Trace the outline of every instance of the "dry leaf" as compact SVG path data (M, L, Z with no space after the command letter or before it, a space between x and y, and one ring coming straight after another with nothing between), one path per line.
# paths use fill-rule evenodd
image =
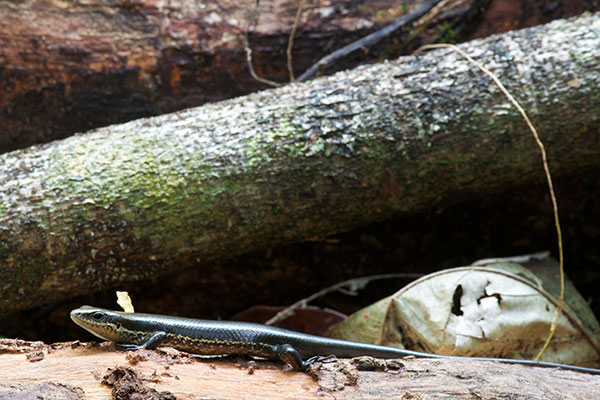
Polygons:
M440 271L413 282L396 293L354 314L330 331L333 336L351 340L363 341L401 348L407 343L412 350L449 355L533 359L547 337L558 301L558 279L555 275L558 268L556 261L541 253L523 258L483 260L471 266ZM600 363L600 325L579 293L568 282L566 286L564 310L558 321L558 326L550 346L542 356L543 361L598 367ZM523 266L534 268L535 273Z
M132 302L127 291L118 291L116 292L117 296L117 304L122 307L123 311L127 313L132 313L134 312L134 308L132 304Z

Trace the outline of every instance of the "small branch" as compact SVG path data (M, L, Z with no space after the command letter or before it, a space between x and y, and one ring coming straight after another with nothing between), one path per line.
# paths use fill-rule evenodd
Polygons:
M254 10L251 14L248 19L248 23L245 30L244 35L244 46L248 65L251 76L256 80L262 83L272 86L277 87L283 84L263 78L257 75L253 67L252 58L252 51L249 44L249 32L251 28L256 26L258 22L258 18L260 13L259 9L260 5L260 0L257 0Z
M303 73L296 81L302 82L312 78L319 72L331 65L341 58L346 56L361 48L372 46L399 29L411 23L425 14L442 0L432 0L425 3L416 10L411 13L404 15L394 22L375 32L361 39L341 48L322 58Z
M265 322L266 325L271 325L281 321L290 316L291 316L296 309L302 309L306 307L308 303L330 292L338 291L347 286L351 287L348 292L352 295L356 290L364 288L369 282L376 280L399 278L419 278L423 276L423 274L408 273L390 273L388 274L383 274L366 276L352 279L341 282L328 287L305 298L300 300L279 312L272 318Z
M287 53L287 65L289 73L291 83L295 80L293 69L292 54L293 43L295 35L300 18L303 7L304 0L300 0L297 11L288 42Z
M414 23L411 30L406 39L406 43L409 43L424 31L434 19L442 16L446 9L455 9L461 6L464 0L443 0L434 7L433 7L431 11L426 14ZM432 41L435 42L440 38L434 38Z
M414 37L420 33L424 27L430 24L433 19L437 17L445 10L449 8L453 8L458 6L465 0L460 0L456 1L452 0L443 0L433 7L432 7L431 11L424 15L415 23L413 27L413 31L410 37Z

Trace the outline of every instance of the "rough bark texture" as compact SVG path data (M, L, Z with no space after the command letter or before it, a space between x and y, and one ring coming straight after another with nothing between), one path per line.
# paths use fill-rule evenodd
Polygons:
M352 70L305 84L297 84L194 109L106 128L61 141L3 155L0 159L0 280L3 292L1 310L19 309L136 279L145 278L200 262L224 258L272 245L347 230L367 223L493 191L544 178L537 148L519 115L482 73L448 50ZM465 44L462 49L490 67L528 110L547 146L553 171L563 173L600 163L599 121L600 97L599 38L600 14L594 14Z
M379 360L368 357L361 357L350 360L345 359L333 364L320 364L318 370L318 385L338 400L349 399L455 399L459 400L508 399L590 400L600 397L600 390L595 382L600 382L600 376L552 369L482 362L470 360Z
M242 33L256 4L255 0L181 0L168 2L151 0L9 1L0 1L0 149L0 153L64 137L93 128L177 110L248 93L266 87L250 76L246 62ZM294 42L293 58L296 77L321 57L388 24L404 13L418 7L422 0L382 1L304 0L301 19ZM286 46L298 4L296 0L261 0L259 23L251 31L250 40L255 68L260 76L280 82L289 81L286 65ZM600 8L598 0L573 0L566 2L547 0L504 0L491 2L490 13L471 38L542 23ZM362 49L358 55L340 61L326 72L334 71L383 58L393 58L410 51L403 42L403 35L394 34L374 48ZM435 26L443 22L447 32L442 34L455 41L457 31L464 32L465 26L449 30L448 22L465 9L448 10L442 20L434 20L427 38L439 33ZM465 29L474 29L479 26L470 22ZM419 38L407 46L419 46Z
M0 127L0 152L68 136L76 132L151 115L160 114L248 93L266 87L249 76L242 34L257 3L253 0L209 0L200 2L193 0L162 2L147 0L132 1L112 0L56 1L0 1ZM403 3L383 2L361 7L339 0L306 0L294 48L294 64L298 74L332 50L331 46L342 46L388 23L403 12ZM298 1L261 1L259 22L249 33L255 68L260 76L280 82L288 82L285 52ZM411 1L410 11L421 3Z
M600 398L600 376L562 370L466 360L427 360L421 359L379 360L368 357L340 360L311 367L309 374L285 369L282 363L261 360L251 361L239 357L237 362L230 360L206 359L196 360L187 355L168 348L149 351L125 352L107 344L93 346L88 343L61 343L52 345L10 340L0 340L0 398L47 398L99 400L136 398L169 399L269 399L456 399L464 400L507 399L590 400ZM124 392L129 396L117 397Z

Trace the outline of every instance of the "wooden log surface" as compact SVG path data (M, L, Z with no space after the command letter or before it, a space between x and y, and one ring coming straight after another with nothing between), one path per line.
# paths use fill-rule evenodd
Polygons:
M149 0L124 1L118 0L54 1L34 0L25 2L0 2L0 127L0 153L64 137L93 128L164 113L245 94L268 87L252 78L247 65L243 34L256 8L254 0L182 0L167 3ZM294 45L294 65L297 75L331 50L331 46L342 46L392 21L406 10L403 4L390 1L359 7L341 1L313 0L305 3ZM253 65L259 76L282 83L289 82L285 52L298 5L297 1L262 0L260 4L258 23L250 29L249 39L253 54ZM412 1L408 9L415 9L420 3Z
M172 349L153 351L125 352L114 348L112 344L93 346L89 344L67 343L46 346L38 342L27 350L27 342L14 345L8 340L3 340L6 353L0 352L0 399L4 391L8 391L7 384L42 383L58 383L81 389L88 400L111 399L113 387L102 383L103 377L111 372L113 368L133 369L142 385L160 392L168 391L180 399L238 399L242 398L297 399L318 399L318 387L312 378L303 373L283 370L281 364L273 363L266 363L260 368L253 369L246 363L240 364L229 361L209 360L196 361L184 353L180 353ZM136 378L129 376L130 381ZM11 347L9 353L7 347Z
M60 141L0 155L0 278L2 293L0 311L21 309L136 280L153 277L168 271L212 260L222 260L254 250L343 231L394 216L406 214L544 179L538 150L520 116L488 79L455 53L446 50L360 68L331 76L180 112L108 127ZM600 104L599 38L592 33L600 27L600 13L465 43L461 48L491 68L529 111L546 145L553 173L566 173L600 164L600 148L598 111Z
M167 2L148 0L123 1L117 0L52 1L0 1L0 145L0 153L64 137L93 128L172 111L249 93L267 87L250 76L242 34L257 6L254 0L183 0ZM297 77L321 57L390 23L406 12L419 7L423 0L370 2L366 4L334 0L305 0L293 46L293 65ZM598 7L584 0L572 1L545 7L536 3L525 5L519 0L495 2L477 0L477 11L484 11L480 4L490 4L486 17L488 23L474 24L471 13L467 25L450 28L450 21L466 10L460 1L455 9L444 9L445 19L432 21L434 35L444 28L451 37L466 29L481 28L478 37L546 22L556 18L573 16ZM253 51L253 65L259 76L282 83L290 81L286 65L286 47L298 5L296 0L261 0L258 24L250 28L250 46ZM408 50L398 35L393 35L377 46L361 49L360 56L340 60L327 72L345 69L384 57L393 58Z
M600 398L600 376L555 369L466 360L439 360L421 359L381 360L365 357L338 360L313 366L307 373L289 370L280 363L265 361L203 359L197 360L170 348L132 352L120 350L108 343L97 345L75 342L50 345L4 339L0 341L0 398L15 398L26 393L32 398L44 391L61 393L59 397L48 398L100 400L134 398L133 393L156 399L267 399L448 399L475 400L492 398L590 400Z

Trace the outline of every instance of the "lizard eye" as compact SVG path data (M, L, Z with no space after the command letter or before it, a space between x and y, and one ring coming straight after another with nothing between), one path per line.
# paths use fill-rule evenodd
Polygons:
M94 312L91 316L92 319L96 321L101 321L103 319L104 315L102 312Z

